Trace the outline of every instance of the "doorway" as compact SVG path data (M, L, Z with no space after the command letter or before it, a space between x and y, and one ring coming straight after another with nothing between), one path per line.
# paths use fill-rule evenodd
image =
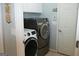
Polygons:
M78 8L77 10L77 4L75 3L70 4L72 3L61 4L63 3L59 4L58 5L58 11L57 16L58 20L57 18L57 25L58 23L57 28L57 46L56 44L57 50L58 52L66 55L74 55L75 51L75 46L76 42L75 44L76 40L76 31L77 17L77 12Z

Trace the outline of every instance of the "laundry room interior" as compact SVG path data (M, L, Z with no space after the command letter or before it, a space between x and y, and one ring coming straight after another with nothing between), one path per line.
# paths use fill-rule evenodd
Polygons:
M79 21L78 17L79 11L79 4L77 3L18 3L20 4L16 3L2 3L2 4L0 3L0 33L1 31L0 36L0 56L79 56ZM7 17L8 14L8 19Z
M37 20L41 20L41 19L38 18L47 18L49 25L48 28L49 28L49 33L50 33L49 35L51 36L48 38L50 43L48 44L50 49L54 49L55 50L56 49L56 19L57 19L57 4L55 3L52 4L52 3L47 3L42 5L42 14L41 11L40 12L37 12L35 11L35 12L24 12L23 16L24 16L25 19L25 22L24 23L26 23L25 28L28 28L31 27L31 26L29 26L29 23L30 23L30 25L32 25L32 27L33 27L33 24L31 24L33 22L34 23L35 21L33 22L33 20L32 21L31 23L29 20L32 20L30 19L27 21L27 18L32 18L33 19L33 18L37 18ZM44 29L46 31L47 29L46 28ZM34 28L31 28L31 29L34 29ZM43 49L43 52L45 49ZM28 26L26 27L26 25ZM40 31L41 28L39 30ZM42 19L42 20L44 20ZM43 45L43 43L42 44ZM39 44L38 45L39 46ZM27 22L26 21L27 21ZM40 22L41 23L41 22ZM35 25L34 25L35 26ZM53 31L52 31L53 30ZM38 33L39 34L39 33ZM45 33L46 34L46 33ZM48 36L48 35L47 35ZM45 43L46 43L46 42ZM47 51L48 52L48 51ZM42 52L41 53L42 53Z

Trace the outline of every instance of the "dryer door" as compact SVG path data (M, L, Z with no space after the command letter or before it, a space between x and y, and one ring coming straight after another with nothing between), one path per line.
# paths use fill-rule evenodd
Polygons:
M40 34L43 39L47 39L49 35L47 34L49 34L48 31L49 33L48 28L48 23L46 23L42 25L40 30Z
M35 56L37 52L37 47L38 43L37 45L37 39L32 37L28 39L27 40L24 44L25 44L25 56Z

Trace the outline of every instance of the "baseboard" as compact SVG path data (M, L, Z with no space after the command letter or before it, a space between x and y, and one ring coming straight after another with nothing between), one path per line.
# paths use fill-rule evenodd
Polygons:
M57 50L53 49L48 49L51 51L57 53Z
M8 56L6 54L2 53L0 53L0 56Z

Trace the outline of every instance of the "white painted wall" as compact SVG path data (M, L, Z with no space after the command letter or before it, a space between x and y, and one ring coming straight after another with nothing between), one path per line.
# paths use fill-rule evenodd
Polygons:
M2 24L2 19L3 21L2 16L2 8L0 3L0 53L4 53L3 41L3 35Z

